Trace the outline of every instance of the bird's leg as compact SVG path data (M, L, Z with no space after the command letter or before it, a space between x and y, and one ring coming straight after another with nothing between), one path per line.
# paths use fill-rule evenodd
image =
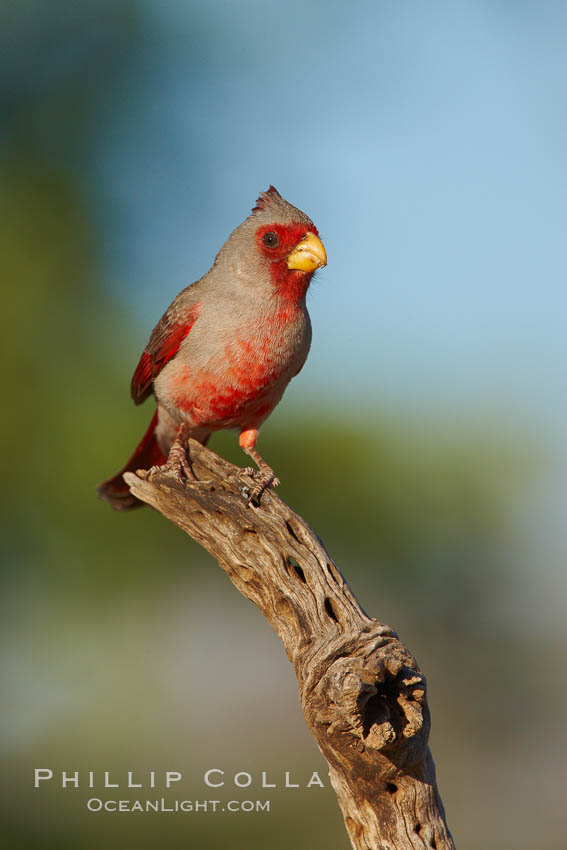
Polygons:
M183 478L190 479L195 479L195 476L191 468L187 458L187 439L191 429L189 425L186 423L181 425L177 432L175 439L171 445L166 463L160 466L155 466L150 469L148 473L149 476L158 472L172 472L176 479L181 482Z
M273 470L262 458L255 448L258 433L257 429L251 428L242 430L239 437L239 445L248 456L258 465L258 471L251 468L247 468L243 471L253 476L255 480L254 486L248 495L248 503L257 498L268 488L278 486L280 482Z
M171 446L168 457L167 465L171 467L176 477L181 478L184 476L190 479L196 479L187 458L187 440L190 429L189 424L183 424L178 431L176 438Z

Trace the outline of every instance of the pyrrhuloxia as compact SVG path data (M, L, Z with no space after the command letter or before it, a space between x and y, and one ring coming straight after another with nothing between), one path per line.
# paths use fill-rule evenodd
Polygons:
M193 476L185 453L189 436L204 444L214 430L239 428L239 444L259 467L250 499L259 496L264 489L279 483L273 471L255 449L259 428L279 402L290 380L302 369L311 343L311 324L304 299L314 271L327 263L325 249L311 220L271 187L259 197L251 215L230 234L205 277L187 287L176 297L154 329L132 378L131 395L137 405L154 393L158 405L149 427L134 453L118 474L98 486L99 495L117 509L129 509L140 505L122 478L124 471L167 466L178 476Z

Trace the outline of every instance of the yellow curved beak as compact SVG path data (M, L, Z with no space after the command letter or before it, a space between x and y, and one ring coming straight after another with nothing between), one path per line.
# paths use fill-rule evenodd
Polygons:
M321 267L327 265L327 255L323 244L319 238L310 230L288 256L287 261L288 269L295 269L307 272L312 272Z

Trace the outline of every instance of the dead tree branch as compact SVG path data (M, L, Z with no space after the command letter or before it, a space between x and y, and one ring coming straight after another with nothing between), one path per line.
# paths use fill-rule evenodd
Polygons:
M434 763L428 745L430 722L425 680L415 660L390 627L365 614L332 559L310 527L273 492L263 494L261 504L248 506L242 495L242 471L195 442L190 440L190 457L197 479L182 485L169 476L157 474L149 480L143 472L124 475L133 493L175 523L212 554L238 590L258 606L281 640L295 668L304 718L330 768L330 775L354 850L449 850L454 847L436 784Z

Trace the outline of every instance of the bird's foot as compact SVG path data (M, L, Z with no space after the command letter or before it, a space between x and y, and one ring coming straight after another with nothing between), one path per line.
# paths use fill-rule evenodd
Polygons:
M280 484L280 480L276 476L274 472L270 467L266 466L259 470L248 467L244 468L241 473L248 475L253 478L254 483L252 487L245 486L242 490L248 505L252 502L258 500L264 491L270 488L275 488Z
M175 479L180 483L186 480L196 480L196 477L189 463L187 456L187 444L183 437L178 437L171 446L167 461L163 465L151 467L146 476L149 478L158 473L172 474Z

